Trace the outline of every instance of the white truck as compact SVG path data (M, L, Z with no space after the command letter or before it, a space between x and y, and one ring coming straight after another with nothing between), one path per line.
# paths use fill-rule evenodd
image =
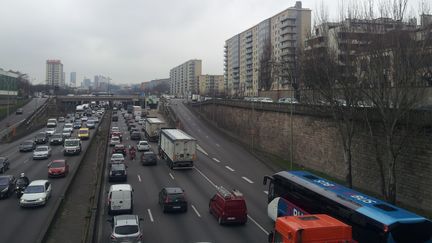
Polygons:
M162 128L160 134L158 146L159 152L159 156L167 161L168 166L172 169L177 168L192 168L197 158L196 149L197 141L189 135L183 131L178 129L166 128Z
M71 139L66 139L65 138L63 151L64 155L73 155L80 154L80 153L82 149L81 140L76 138L69 138Z
M149 141L157 141L159 137L159 133L161 128L164 126L165 126L165 122L161 120L158 118L147 118L144 125L144 129L146 136Z
M139 117L140 118L142 113L142 109L141 106L133 106L133 112L134 118L137 117Z

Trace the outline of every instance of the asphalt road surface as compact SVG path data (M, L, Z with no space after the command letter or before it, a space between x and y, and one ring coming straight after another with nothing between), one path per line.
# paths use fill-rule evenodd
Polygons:
M164 161L159 159L157 166L143 166L139 163L140 151L137 155L136 161L126 160L128 167L128 182L134 189L134 213L143 218L142 224L143 242L221 242L266 242L268 234L273 226L267 215L267 188L262 185L263 176L275 173L240 146L228 140L199 120L178 100L172 100L171 104L182 123L185 131L198 140L198 159L193 169L183 170L170 170ZM226 188L234 188L240 190L245 196L248 209L248 222L244 225L219 225L208 209L209 200L216 193L216 186L222 186ZM187 213L170 213L164 214L158 204L158 194L163 186L179 186L184 189L189 203L189 207ZM106 221L111 217L107 215L106 200L107 191L112 183L107 182L107 171L105 172L104 194L99 209L101 210L98 228L98 242L108 242L111 231L111 225ZM134 144L138 141L130 141L126 125L123 117L119 115L119 122L112 122L112 126L118 126L123 133L123 141L125 145ZM151 143L153 151L157 152L157 143Z
M35 242L43 228L48 222L49 215L57 201L64 192L66 188L66 178L55 178L49 180L52 184L53 188L52 195L46 206L35 208L20 208L18 199L15 194L5 199L0 200L0 213L1 217L0 238L0 242ZM29 177L30 181L41 179L47 179L47 166L50 161L56 159L61 159L65 158L62 151L62 145L51 145L52 151L52 155L49 159L41 160L32 160L32 152L19 152L18 147L21 142L25 140L32 140L37 133L45 130L45 128L28 135L17 141L7 144L1 145L0 152L0 156L8 156L10 163L10 169L4 173L17 177L23 172ZM77 169L77 166L90 142L90 139L82 142L82 151L79 155L66 157L70 167L69 168L71 172ZM61 132L63 127L64 123L58 123L57 132ZM90 133L92 137L95 133L93 128ZM74 137L77 133L77 130L74 130ZM72 175L70 173L66 176Z
M28 117L39 107L43 104L44 104L47 98L33 98L31 101L22 107L23 110L23 114L18 115L14 112L9 115L10 116L3 118L5 119L0 120L0 132L5 129L7 129L7 125L12 126L24 120Z

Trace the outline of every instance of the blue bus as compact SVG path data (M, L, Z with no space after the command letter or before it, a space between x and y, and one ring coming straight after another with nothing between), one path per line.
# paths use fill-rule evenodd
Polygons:
M263 182L265 186L269 181L268 192L268 216L274 220L280 216L311 214L327 214L338 219L351 226L353 231L353 238L359 242L411 243L424 242L432 243L432 222L425 218L383 201L369 196L327 180L305 171L282 171L270 176L265 176Z

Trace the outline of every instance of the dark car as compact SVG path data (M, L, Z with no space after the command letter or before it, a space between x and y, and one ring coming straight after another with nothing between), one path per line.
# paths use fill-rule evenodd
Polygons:
M115 153L123 153L121 154L125 155L127 154L126 149L126 147L122 144L116 144L113 149L112 153L114 154Z
M132 133L137 132L139 132L139 128L135 127L133 127L130 131L130 135L132 135Z
M8 158L6 157L0 157L0 173L4 173L5 171L9 169L10 164Z
M62 160L53 160L48 166L48 177L64 177L68 174L69 170L69 166L66 160Z
M16 180L14 176L10 175L4 175L0 176L0 198L6 198L13 194L15 187L15 182Z
M22 108L18 108L16 111L17 116L18 115L23 114L23 109Z
M118 120L118 116L112 116L112 121L117 122Z
M35 143L38 144L44 144L48 142L48 135L44 132L42 132L38 134L35 137Z
M141 140L141 133L138 131L136 131L132 133L130 138L132 139L130 140Z
M142 165L156 165L157 163L157 158L156 154L152 151L147 151L143 153L142 153L141 157L141 161Z
M120 164L112 164L110 168L109 176L109 180L110 182L115 181L127 181L127 176L126 165L122 163L118 163Z
M36 143L34 141L30 140L27 140L25 141L19 145L19 150L20 152L24 152L33 151L36 147Z
M63 144L64 140L64 138L62 134L60 133L55 133L54 135L53 133L53 137L52 135L50 139L50 144L55 145L59 145Z
M179 187L166 187L161 190L159 194L159 203L162 208L163 213L170 211L177 211L186 212L188 208L188 204L186 199L185 194L183 189Z

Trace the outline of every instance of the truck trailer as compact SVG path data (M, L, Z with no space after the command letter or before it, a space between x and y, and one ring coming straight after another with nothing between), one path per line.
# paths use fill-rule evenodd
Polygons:
M147 118L144 124L144 128L145 134L148 140L151 141L157 141L159 138L159 134L160 130L164 125L165 127L165 122L164 122L158 118Z
M196 149L197 141L189 135L183 131L178 129L166 128L162 128L160 134L158 146L159 154L161 158L165 159L170 169L179 168L192 168L197 157L196 154Z

